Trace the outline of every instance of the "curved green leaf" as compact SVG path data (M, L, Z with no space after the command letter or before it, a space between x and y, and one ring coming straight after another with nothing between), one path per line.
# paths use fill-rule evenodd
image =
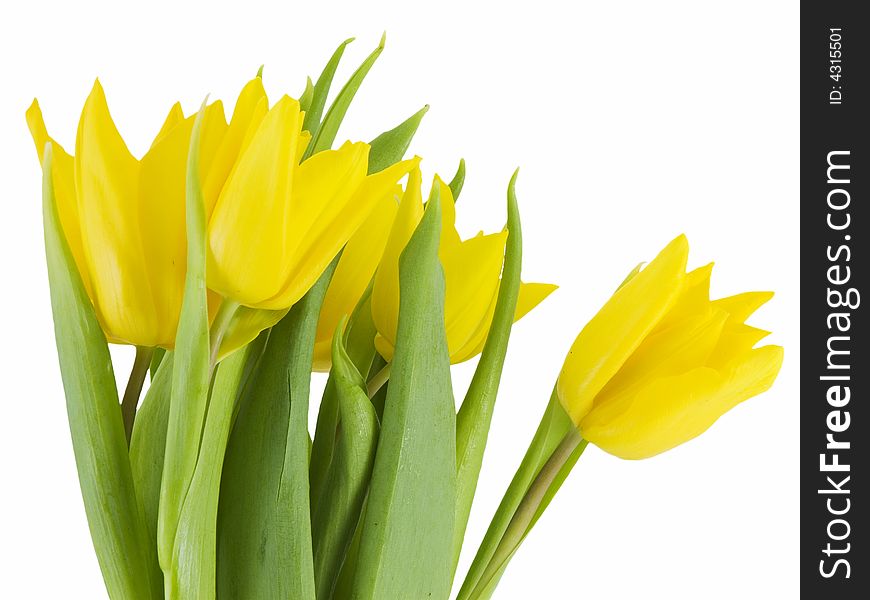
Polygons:
M451 191L454 201L457 201L463 188L466 175L466 164L464 158L460 160L456 173L448 185ZM516 172L514 173L514 180L516 176Z
M325 478L329 483L312 505L312 530L315 576L318 600L331 598L335 584L358 523L369 484L378 438L378 419L365 391L365 382L345 350L342 339L343 321L333 336L332 361L332 373L338 412L333 455Z
M400 258L400 311L395 355L361 537L353 596L357 600L396 598L418 598L447 599L450 590L451 550L455 503L455 417L444 323L444 279L437 253L440 233L440 213L438 189L435 185L422 220Z
M370 149L368 169L368 174L377 173L402 160L424 116L429 109L429 105L427 105L393 129L383 132L370 142Z
M349 38L340 44L334 52L318 78L311 93L311 98L304 118L303 129L308 131L315 135L320 126L320 122L324 107L337 69L346 47L355 38Z
M453 545L453 566L454 570L458 561L479 476L515 313L521 278L522 250L522 233L515 189L517 171L509 182L507 197L507 229L509 233L507 241L504 265L493 320L475 373L457 416L457 489L456 522Z
M491 522L457 596L457 600L469 600L484 597L479 595L480 589L476 590L509 524L527 491L544 465L567 434L575 427L562 407L554 390L544 415L533 439Z
M182 597L197 599L215 598L216 566L216 524L222 468L235 405L250 347L248 346L224 359L216 368L198 460L179 518L173 554L173 575L177 582L174 587L182 591Z
M321 305L337 262L337 257L311 289L269 333L265 349L246 386L227 448L218 514L218 596L223 599L278 598L311 599L315 597L308 474L309 440L307 429L308 395L313 357L314 338Z
M186 208L187 264L184 295L176 338L176 344L173 361L171 396L161 488L158 528L158 555L168 583L172 578L173 549L180 514L196 465L206 415L210 374L209 355L209 326L206 293L205 268L206 227L204 206L199 173L199 148L200 132L205 106L204 101L192 130L187 167Z
M356 93L367 74L383 50L385 42L385 33L378 46L360 66L354 73L336 97L323 119L323 120L316 132L312 132L313 136L304 156L305 159L316 153L330 148L335 139L340 125ZM318 101L317 91L315 91L315 102Z
M168 351L162 359L138 410L130 445L130 459L136 492L142 504L149 538L156 541L159 508L160 490L164 462L166 435L169 413L172 373L172 353ZM152 571L157 582L162 581L162 573L159 564L155 545L152 549Z
M56 342L78 475L91 535L109 597L118 600L160 598L161 580L154 581L149 558L153 556L152 540L148 537L142 508L136 496L111 360L106 341L63 234L57 211L52 176L52 147L47 143L43 163L43 208L45 247Z

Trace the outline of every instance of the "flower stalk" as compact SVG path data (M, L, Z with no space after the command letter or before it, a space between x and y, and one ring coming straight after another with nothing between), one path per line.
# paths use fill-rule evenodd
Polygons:
M152 357L154 353L154 348L137 346L134 360L122 400L121 409L124 425L125 435L129 447L139 400L145 379L149 371Z

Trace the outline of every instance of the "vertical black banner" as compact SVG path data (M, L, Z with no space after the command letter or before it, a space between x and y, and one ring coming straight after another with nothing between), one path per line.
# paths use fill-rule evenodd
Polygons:
M870 230L868 148L870 144L870 98L868 94L870 21L858 14L867 9L866 3L813 1L801 4L801 301L801 588L806 597L843 600L868 597L870 586L870 564L868 560L867 503L868 469L870 368L868 318L870 296L864 297L870 264L867 253Z

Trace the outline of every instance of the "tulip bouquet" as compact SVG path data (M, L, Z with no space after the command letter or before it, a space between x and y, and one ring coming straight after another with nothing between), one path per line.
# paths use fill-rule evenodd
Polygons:
M116 599L448 599L479 475L512 325L554 291L554 285L521 282L522 236L513 175L507 190L507 223L503 231L462 240L453 223L465 175L464 162L449 183L436 176L425 191L419 158L404 158L426 108L369 142L334 144L340 124L367 73L383 48L383 41L325 106L346 41L298 98L267 99L260 73L242 88L228 123L221 102L206 102L190 117L176 103L142 159L133 157L112 121L102 87L97 81L82 110L73 156L49 137L36 101L26 114L42 165L45 242L56 340L79 479L93 542L109 595ZM686 271L688 242L680 235L646 266L635 268L575 339L535 435L458 590L459 600L490 599L505 568L589 443L625 460L651 457L697 436L732 406L769 388L780 370L782 348L756 345L767 333L744 322L771 294L747 293L710 301L711 266ZM135 361L120 402L107 343L135 346ZM456 409L450 366L480 356L472 380ZM311 371L329 372L312 437L308 428Z

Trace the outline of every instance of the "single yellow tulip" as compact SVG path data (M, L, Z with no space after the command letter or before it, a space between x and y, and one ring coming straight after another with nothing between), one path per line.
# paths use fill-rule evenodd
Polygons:
M109 341L146 347L173 347L183 293L186 249L184 205L186 163L193 118L184 119L179 104L173 107L148 152L139 161L131 154L111 118L103 89L97 80L84 106L77 133L75 157L70 155L48 135L38 103L34 101L25 115L40 158L47 142L53 145L53 179L61 225L77 266L98 318ZM227 127L220 101L207 107L202 145L203 168L208 169Z
M661 453L698 436L735 405L770 388L778 373L783 359L783 348L773 345L753 347L769 333L744 324L746 319L773 295L766 292L749 292L713 301L708 298L712 264L687 273L688 243L684 235L673 240L647 267L632 275L581 331L568 354L558 380L557 393L561 403L584 438L612 454L627 459L642 459Z
M243 306L274 311L288 308L303 296L377 205L416 163L416 159L401 162L373 175L367 175L369 145L364 143L346 143L339 149L320 152L298 164L307 143L307 134L302 133L303 114L297 101L285 96L266 112L262 102L242 141L239 154L216 201L208 226L208 286L226 298Z
M333 335L343 316L350 315L365 292L381 260L396 213L401 192L401 186L396 186L391 192L379 201L367 220L349 240L342 253L325 296L321 309L316 333L314 353L314 371L327 372L331 366L331 348Z
M482 351L492 320L501 279L507 231L487 235L479 234L473 238L462 241L455 227L455 207L451 189L436 176L433 185L439 186L442 221L439 255L445 276L445 322L450 360L453 365L470 359ZM422 178L419 169L414 169L411 173L375 277L372 295L372 316L378 332L375 341L377 350L388 361L392 359L396 337L399 307L399 258L422 217L424 211L421 190ZM551 284L533 283L522 283L520 289L514 320L519 319L545 299L557 287Z

